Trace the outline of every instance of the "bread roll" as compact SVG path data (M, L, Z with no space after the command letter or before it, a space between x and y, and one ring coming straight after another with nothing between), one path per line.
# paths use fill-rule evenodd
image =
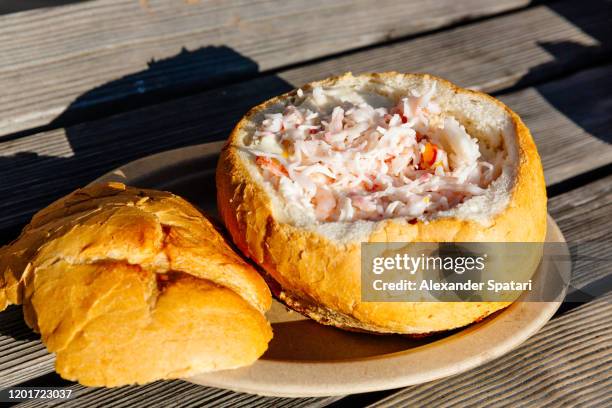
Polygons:
M320 322L352 330L419 335L465 326L507 306L509 302L362 302L360 283L360 243L365 242L544 242L546 231L546 190L541 163L531 135L519 117L499 101L483 93L459 88L448 81L428 75L385 73L354 76L349 74L316 82L265 102L249 111L236 126L221 154L217 172L218 208L236 246L265 270L277 296L292 308Z
M266 349L273 332L263 314L271 306L271 296L265 283L254 269L236 254L209 220L186 201L170 193L126 187L119 182L90 186L76 191L38 212L16 241L0 250L0 298L3 309L7 303L23 304L24 316L28 325L38 332L49 351L56 354L56 370L63 377L90 386L115 386L188 376L207 371L235 368L253 363Z

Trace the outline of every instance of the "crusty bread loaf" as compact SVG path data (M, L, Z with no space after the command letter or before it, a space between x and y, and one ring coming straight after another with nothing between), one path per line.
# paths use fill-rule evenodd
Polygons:
M96 184L76 191L38 212L16 241L0 250L0 305L3 309L7 303L22 303L26 322L40 334L49 351L57 353L56 370L65 378L91 386L114 386L187 376L207 371L233 368L251 364L265 351L273 333L263 314L271 306L271 296L265 283L253 268L236 254L210 221L186 201L170 193L126 187L120 183Z
M237 246L264 269L277 289L277 296L289 306L320 322L345 328L387 333L422 334L457 328L478 320L506 306L508 302L432 303L367 303L361 301L360 278L360 242L543 242L546 234L546 192L541 162L529 131L518 116L499 101L483 93L462 89L442 79L427 75L384 73L354 76L349 74L312 83L302 87L302 92L294 91L263 103L249 111L235 128L221 154L217 172L218 207L223 219ZM504 148L507 154L501 174L487 189L486 194L472 198L450 210L430 217L424 222L398 217L375 221L361 220L350 222L313 222L287 209L287 203L261 175L251 154L244 147L267 113L281 112L286 105L319 86L325 92L341 88L372 92L396 100L413 90L423 93L437 85L434 96L442 111L453 115L481 145L498 144Z

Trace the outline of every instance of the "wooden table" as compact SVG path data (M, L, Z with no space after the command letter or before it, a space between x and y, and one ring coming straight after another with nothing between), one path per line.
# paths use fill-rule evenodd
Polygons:
M309 81L344 72L383 71L429 72L496 95L524 118L535 138L543 160L550 199L549 210L570 243L587 244L589 256L605 261L575 264L572 286L589 301L565 303L552 321L520 348L490 363L454 377L397 390L330 398L289 399L260 397L198 386L178 380L114 389L87 388L63 380L53 372L53 358L22 321L21 310L15 306L0 315L0 388L16 385L70 387L78 397L67 402L47 402L48 406L96 406L113 403L119 406L289 406L517 406L563 405L600 406L612 404L612 308L610 246L612 220L612 2L598 0L535 2L524 0L349 1L268 1L94 0L17 12L15 8L44 5L45 1L24 1L0 9L0 244L9 242L37 209L117 166L155 152L224 138L245 111L260 101ZM44 406L41 401L31 401L18 406Z

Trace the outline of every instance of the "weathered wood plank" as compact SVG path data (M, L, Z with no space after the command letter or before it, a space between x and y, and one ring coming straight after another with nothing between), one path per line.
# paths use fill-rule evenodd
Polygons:
M519 114L528 126L534 138L543 163L547 185L551 185L596 168L610 164L612 160L612 133L610 129L612 117L609 113L612 100L612 65L603 68L583 71L568 78L534 87L506 95L501 95L500 99Z
M469 0L459 3L451 0L417 1L399 4L391 0L326 1L288 2L270 0L221 2L215 1L135 0L98 0L65 6L0 16L0 113L0 135L49 123L71 105L71 110L112 103L124 98L171 88L176 92L195 87L204 87L224 81L255 76L259 70L267 70L444 26L453 23L510 10L528 4L528 0L503 0L499 1ZM150 60L162 60L177 56L184 47L193 52L149 66ZM147 70L141 76L130 75Z
M612 292L599 299L584 305L550 322L539 332L516 350L487 364L462 374L425 384L406 388L370 406L379 408L386 407L475 407L484 405L505 407L580 406L588 401L594 406L603 406L602 402L608 397L612 380L609 373L612 368Z
M156 406L185 408L190 407L244 408L263 407L279 407L296 408L307 407L311 408L323 407L339 399L341 397L307 398L286 398L264 397L250 394L236 393L231 391L205 387L183 381L178 380L174 381L158 382L143 386L133 386L114 389L94 388L88 388L78 385L73 385L65 388L73 390L74 399L66 401L46 401L36 400L20 403L15 407L24 408L47 407L90 407L105 406L111 404L116 407L147 407Z
M612 176L611 175L550 199L548 207L550 213L554 215L556 221L569 241L577 242L600 241L610 241L610 229L612 209Z
M48 353L39 339L25 323L22 316L21 308L14 306L0 314L0 388L20 383L36 377L42 373L53 371L53 356Z
M8 14L13 13L40 8L62 5L63 4L73 3L81 0L54 0L51 2L48 0L5 0L0 3L0 14Z
M563 1L554 2L507 15L425 36L411 40L331 59L299 69L279 73L280 77L294 84L301 84L318 77L341 73L348 70L355 72L367 72L391 70L402 72L426 72L446 78L461 85L489 92L494 92L513 86L524 87L577 68L585 67L612 54L612 43L608 40L612 35L612 27L609 23L612 13L612 4L599 0L588 0L583 2Z
M263 78L108 118L0 143L0 194L3 198L0 204L0 230L25 223L37 209L119 165L151 153L181 146L224 138L243 113L251 106L264 99L289 89L290 85L274 76ZM609 131L612 121L607 109L612 102L612 65L601 68L589 70L559 81L501 96L511 107L521 114L532 129L544 164L547 182L551 184L612 162L612 149Z
M549 200L548 208L566 237L567 241L571 243L574 261L574 269L572 273L571 290L580 289L584 291L586 296L595 296L603 291L610 289L610 279L612 275L611 259L612 255L612 242L610 238L612 206L612 176L608 176L582 187L557 196Z

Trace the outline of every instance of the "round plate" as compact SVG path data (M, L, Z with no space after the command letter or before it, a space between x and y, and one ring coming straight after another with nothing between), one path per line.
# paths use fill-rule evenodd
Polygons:
M420 339L391 335L386 336L349 332L318 324L292 311L275 301L267 316L272 323L274 335L267 352L254 364L248 367L198 375L186 380L199 384L264 395L297 397L341 395L397 388L429 381L463 372L504 354L516 347L537 331L553 316L564 296L564 291L555 302L533 302L528 292L508 308L462 330ZM133 186L166 190L182 196L212 215L216 215L215 184L214 174L218 153L224 142L216 142L163 152L130 163L103 176L96 181L120 181ZM564 242L563 236L554 221L549 216L547 241ZM534 276L534 286L545 281L548 268L543 263Z

